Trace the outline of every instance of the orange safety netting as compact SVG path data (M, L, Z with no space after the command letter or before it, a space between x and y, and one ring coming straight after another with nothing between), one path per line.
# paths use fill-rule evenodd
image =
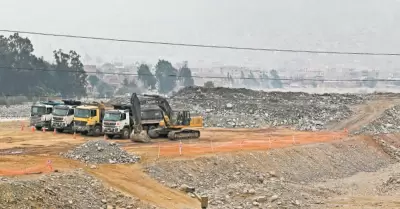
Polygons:
M281 148L298 145L331 141L343 138L347 136L347 132L340 132L336 133L310 133L294 135L273 136L275 137L265 136L264 139L254 140L249 139L249 140L222 141L213 142L212 139L205 141L200 141L193 143L187 141L175 142L174 143L168 142L160 143L156 145L141 145L127 148L139 151L144 151L147 153L157 153L157 157L189 156L213 153L231 152L245 150L265 150L277 148Z
M44 165L40 165L24 169L13 170L9 169L0 169L0 176L7 176L18 175L37 174L44 173L48 173L53 171L52 163L49 159Z

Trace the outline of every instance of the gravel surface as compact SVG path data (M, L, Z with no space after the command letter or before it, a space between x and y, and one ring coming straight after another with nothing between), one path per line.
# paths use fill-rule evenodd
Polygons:
M383 193L383 194L399 192L397 193L400 194L400 173L396 173L392 175L387 179L378 187L379 191Z
M0 118L14 118L25 117L29 117L30 115L30 104L25 104L23 105L11 105L8 107L5 105L0 105Z
M361 127L358 131L354 132L354 134L376 134L399 133L400 131L400 105L398 105L384 111L384 113L378 118L372 122L365 126Z
M44 175L36 179L25 180L2 177L0 183L0 209L20 209L43 208L66 208L64 209L97 208L138 208L147 209L151 207L124 195L117 191L112 189L106 189L101 182L79 170L67 173L57 173L49 175Z
M140 157L132 155L123 150L117 143L113 142L109 142L105 140L91 140L71 150L66 153L61 153L62 156L72 159L79 160L86 163L95 164L113 164L117 163L121 164L126 163L134 163L140 160Z
M181 90L171 97L171 103L177 106L192 110L205 116L205 127L238 127L255 128L263 126L292 126L299 130L318 130L323 129L327 123L343 120L353 114L349 107L353 105L361 103L371 96L365 95L335 94L314 94L287 92L269 92L255 91L246 89L213 88L193 87L188 87Z
M367 143L361 140L352 140L330 144L323 144L274 150L267 152L256 152L236 154L229 154L212 157L204 157L193 160L161 162L147 168L147 172L156 179L170 187L180 189L189 193L194 192L209 194L211 208L270 208L307 208L311 205L324 203L328 197L341 195L341 190L335 187L315 186L315 182L323 182L330 179L339 179L354 175L358 172L373 172L396 162L385 154L372 147Z

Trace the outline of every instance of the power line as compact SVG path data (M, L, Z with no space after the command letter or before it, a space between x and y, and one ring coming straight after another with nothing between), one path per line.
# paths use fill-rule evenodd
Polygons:
M303 78L300 79L296 78L272 78L268 77L268 78L261 77L257 78L253 77L231 77L232 79L239 80L268 80L291 81L316 81L339 82L352 82L375 81L382 81L393 82L400 81L400 79L325 79ZM152 74L126 73L102 72L81 72L73 70L62 70L43 68L32 68L14 67L0 66L0 69L16 70L27 71L35 71L50 72L65 73L88 74L112 75L127 76L132 76L136 77L141 76L155 76ZM185 78L189 77L196 78L221 79L229 79L225 76L198 76L194 75L190 76L181 76L170 74L172 75L164 75L170 77Z
M200 44L178 43L170 42L154 41L136 40L124 39L110 38L87 36L49 33L40 32L24 31L16 30L0 29L0 32L5 32L26 34L35 35L47 36L60 37L81 39L85 39L106 41L123 42L134 43L147 44L160 45L181 46L186 47L209 48L221 49L238 50L259 51L276 52L299 53L324 54L350 55L376 56L400 56L400 53L386 53L364 52L356 52L334 51L312 50L281 49L275 48L265 48L245 47L222 45L212 45Z
M191 101L195 102L204 101L212 101L216 103L224 102L222 103L230 102L234 100L244 105L263 105L267 101L275 98L274 92L269 92L272 94L268 96L268 91L264 97L253 98L255 97L249 98L223 98L225 97L217 98L191 98L179 97L175 96L165 99L171 100L173 105L183 105L181 104L175 104L176 101L183 102ZM120 96L113 96L108 98L95 96L95 97L81 97L84 98L82 101L86 99L93 99L99 101L106 101L109 105L116 104L125 103L129 103L129 98L123 98ZM21 96L25 97L42 98L57 98L62 96L51 96L47 95L29 94L22 95L14 94L6 94L2 96L0 94L0 99L6 97L4 98L11 97L21 97ZM302 105L298 103L294 102L292 103L287 103L281 105L283 106ZM296 101L307 100L310 98L297 98ZM312 95L312 93L299 92L299 94L307 94ZM278 92L284 94L289 92ZM72 97L66 99L72 99ZM111 101L114 100L114 102Z

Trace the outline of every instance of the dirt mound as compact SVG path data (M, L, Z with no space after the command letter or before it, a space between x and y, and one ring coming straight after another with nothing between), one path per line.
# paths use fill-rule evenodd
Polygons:
M400 131L400 104L389 109L385 110L383 114L378 118L367 125L361 128L353 134L376 134L399 133Z
M350 116L352 112L348 106L361 103L370 97L364 96L345 94L313 94L289 92L267 92L244 89L216 88L188 87L182 89L171 98L171 102L176 105L181 105L201 113L206 113L205 121L205 125L209 127L241 127L252 128L266 126L292 126L299 130L314 130L323 129L327 123L341 120Z
M234 155L230 154L212 157L204 157L193 160L183 161L160 162L148 168L148 173L155 178L166 183L169 187L178 187L185 183L200 193L206 193L210 195L212 208L226 208L258 206L262 208L271 207L306 207L312 204L318 204L328 196L340 194L340 190L334 188L314 187L312 183L332 179L337 179L352 175L358 172L373 172L394 162L388 155L377 148L370 146L372 142L356 139L334 143L313 145L262 152L242 153Z
M114 142L109 142L105 140L91 140L71 150L66 153L61 153L61 155L67 158L78 160L86 163L99 164L105 164L109 163L113 164L118 163L134 163L141 159L140 157L131 155L119 147L119 145Z
M0 208L5 209L45 208L112 208L113 206L121 208L152 208L129 197L123 195L119 192L107 189L96 179L80 171L76 171L68 173L60 173L43 176L37 179L29 180L21 180L9 178L2 178L0 185Z
M393 193L398 192L396 193L400 194L400 173L398 173L391 176L379 187L378 186L379 191L383 192L384 193Z

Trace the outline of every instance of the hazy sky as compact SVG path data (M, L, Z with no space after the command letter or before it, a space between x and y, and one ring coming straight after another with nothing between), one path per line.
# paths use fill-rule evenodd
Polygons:
M156 41L164 41L186 43L226 45L296 49L386 52L400 52L400 1L394 0L222 0L72 0L65 1L52 0L14 0L1 2L0 29L9 29L90 36ZM297 54L204 49L110 42L36 36L29 36L32 40L37 54L50 60L52 50L59 48L67 50L72 49L83 55L88 54L93 58L100 55L105 61L122 60L126 63L136 61L156 62L158 58L164 58L176 62L188 60L190 66L199 67L214 65L230 65L251 66L267 68L280 67L300 68L305 67L359 67L389 69L400 65L400 57L372 57L328 55L317 55Z

